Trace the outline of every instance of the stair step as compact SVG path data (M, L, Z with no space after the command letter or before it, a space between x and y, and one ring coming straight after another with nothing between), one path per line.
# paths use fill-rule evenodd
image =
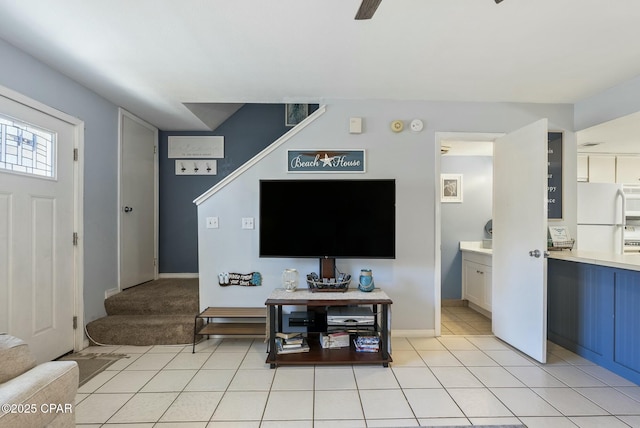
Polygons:
M195 316L200 310L199 305L198 278L192 278L184 279L168 278L161 279L138 285L125 290L106 299L104 304L107 315L190 315Z
M138 346L157 345L191 344L193 340L194 326L194 316L188 315L110 315L88 323L86 327L90 340L94 343L108 345L134 345Z

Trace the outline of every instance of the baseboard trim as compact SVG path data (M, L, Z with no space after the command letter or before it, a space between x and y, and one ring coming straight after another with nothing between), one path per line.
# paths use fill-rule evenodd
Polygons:
M112 288L105 291L105 299L106 299L114 295L119 293L119 289L117 288Z
M492 319L492 313L489 311L480 307L477 305L471 302L470 301L468 307L485 316L490 319Z
M199 278L199 273L160 273L158 276L159 279L174 278Z
M467 300L459 299L442 299L441 302L441 307L467 307L469 302Z
M435 329L417 330L397 330L393 329L391 332L391 337L435 337Z

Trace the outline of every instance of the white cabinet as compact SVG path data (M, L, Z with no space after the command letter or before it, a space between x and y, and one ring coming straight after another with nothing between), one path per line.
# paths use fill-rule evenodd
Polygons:
M624 184L640 184L640 156L617 156L616 177L616 182Z
M483 254L467 251L462 251L462 285L463 298L483 309L490 312L492 299L492 256L489 254Z
M612 155L590 155L588 161L588 182L616 183L616 156Z

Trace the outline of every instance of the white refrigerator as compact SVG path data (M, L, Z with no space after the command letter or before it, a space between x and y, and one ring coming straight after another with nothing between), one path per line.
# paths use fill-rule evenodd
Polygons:
M621 254L623 250L624 216L623 207L623 190L621 184L609 183L592 183L578 182L577 187L577 225L576 248L580 250Z

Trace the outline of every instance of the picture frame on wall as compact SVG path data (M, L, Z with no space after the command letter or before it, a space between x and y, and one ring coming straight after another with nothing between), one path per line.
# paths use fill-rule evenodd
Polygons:
M305 119L308 115L308 104L285 104L285 126L294 126L298 124Z
M462 203L463 199L462 174L441 174L441 202L446 203Z

